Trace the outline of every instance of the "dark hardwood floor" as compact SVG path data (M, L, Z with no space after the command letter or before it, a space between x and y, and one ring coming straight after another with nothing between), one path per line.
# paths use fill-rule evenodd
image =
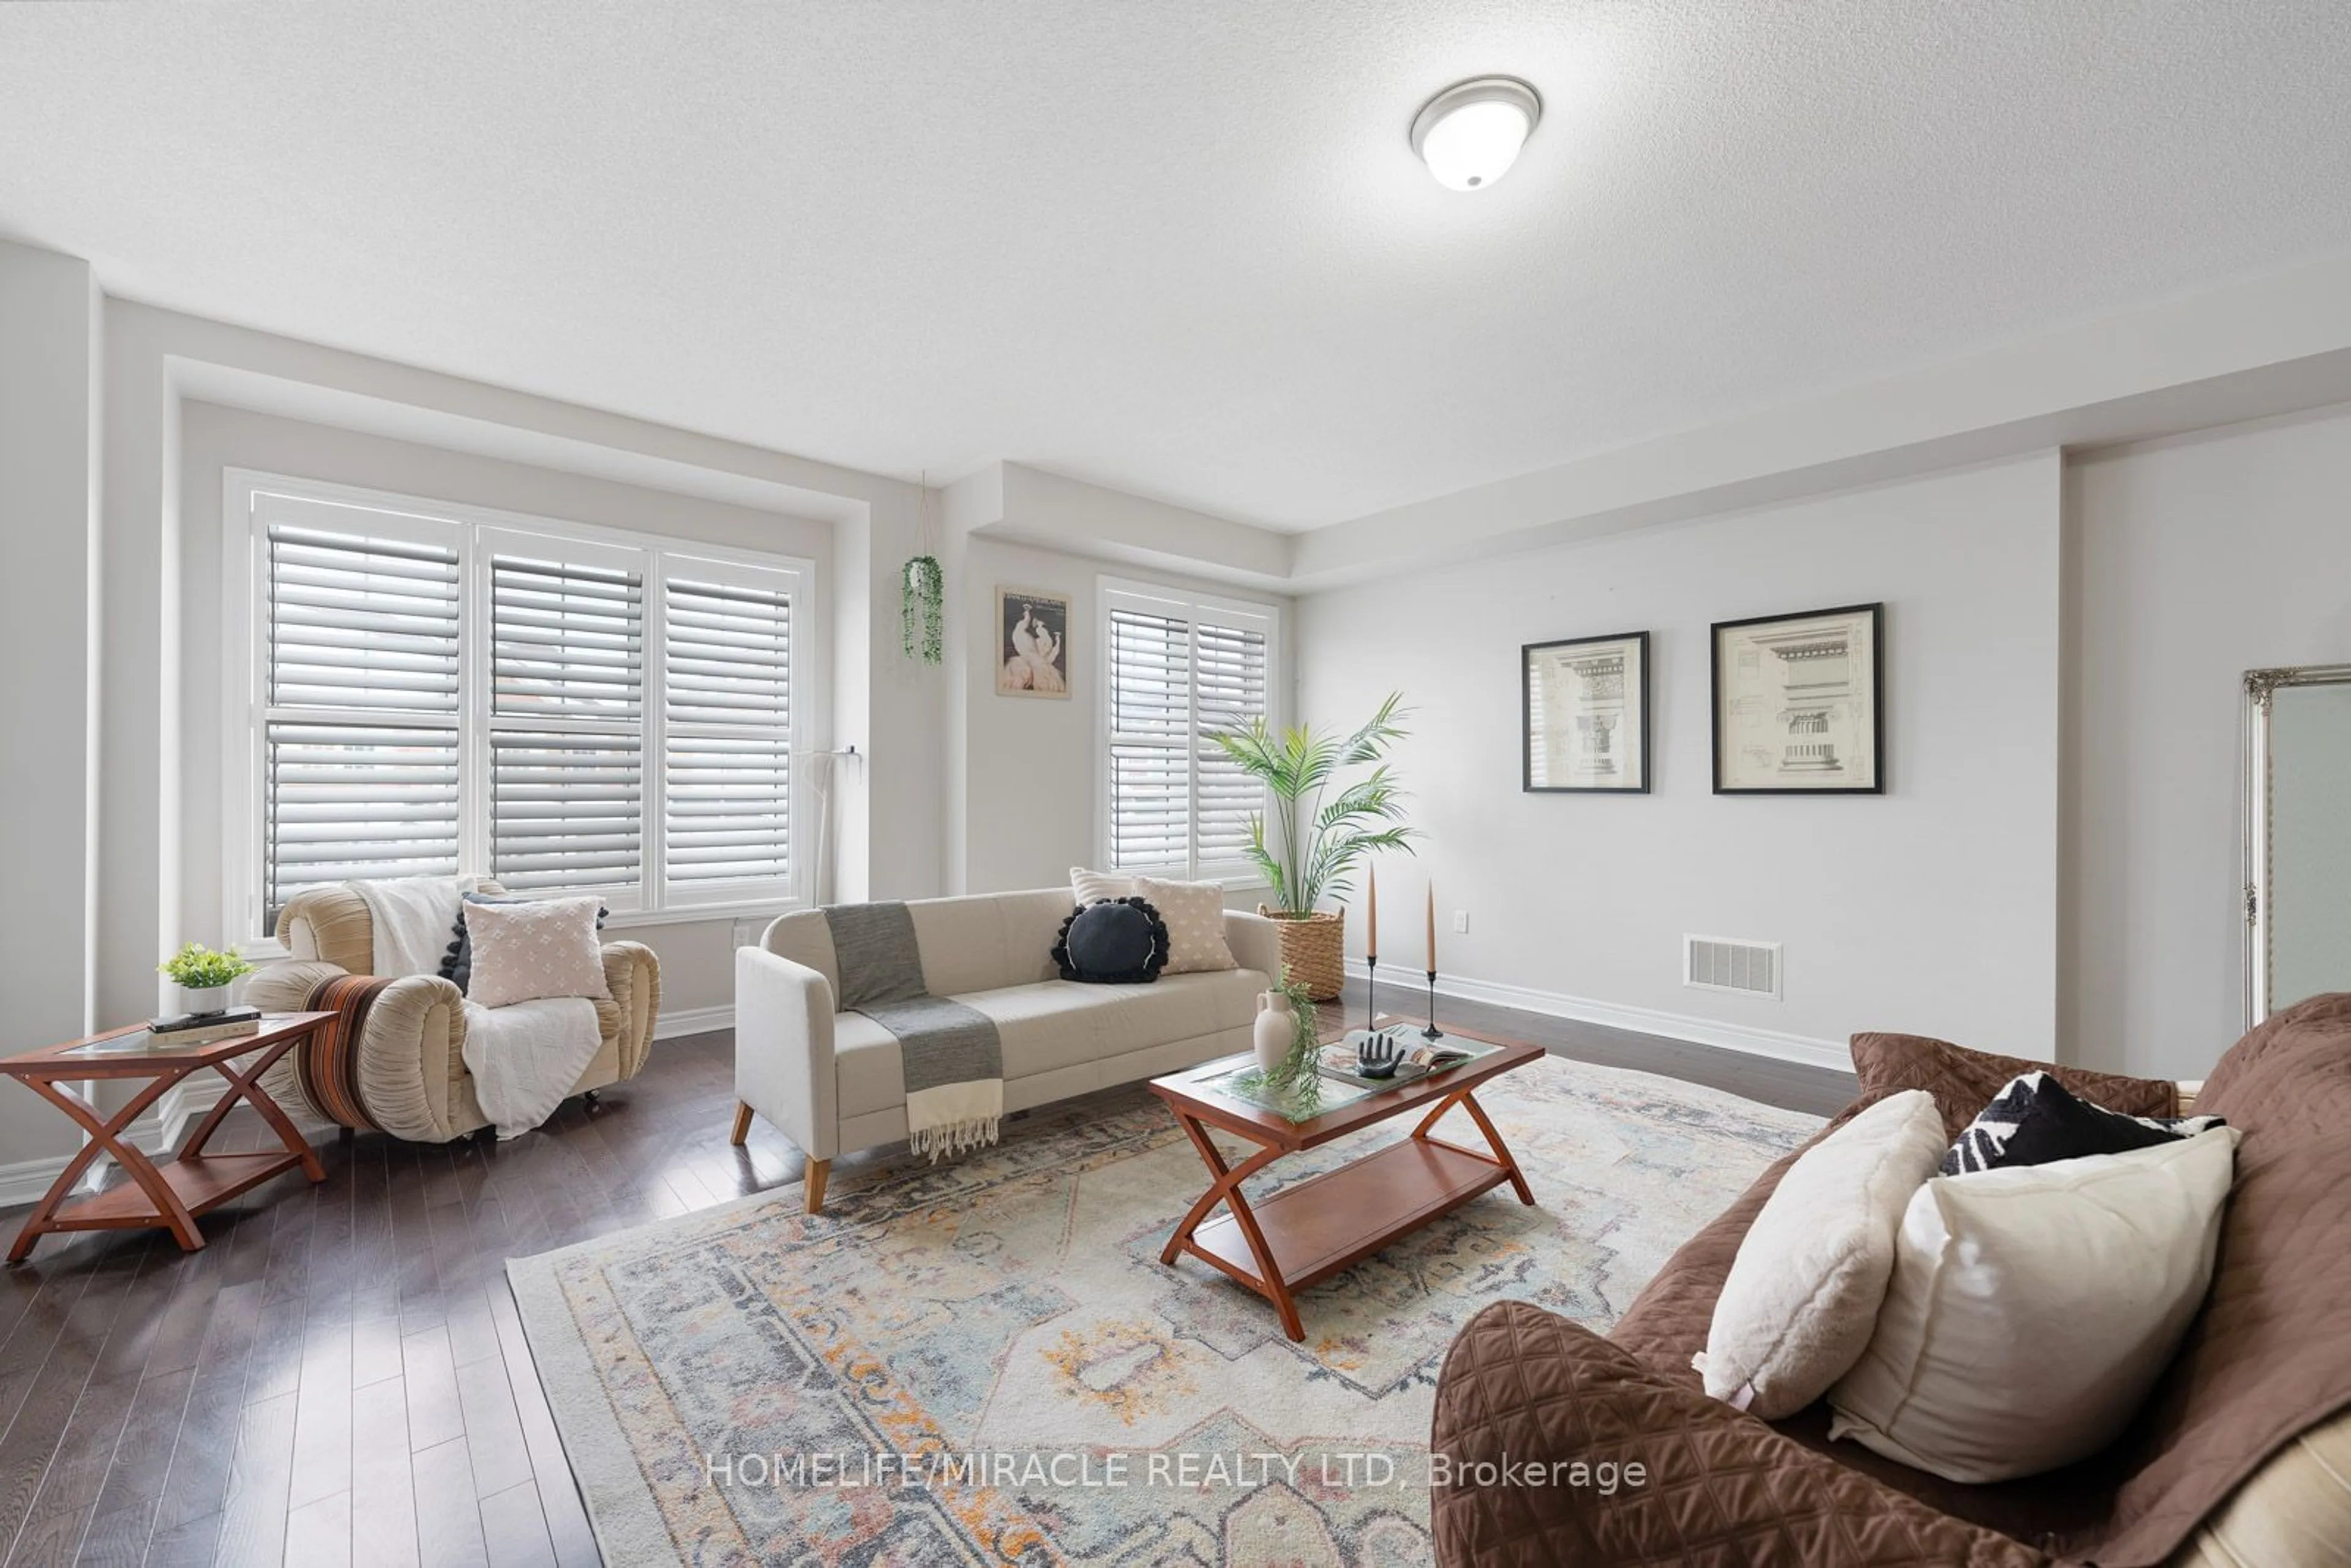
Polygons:
M286 1176L205 1218L206 1248L186 1255L162 1231L48 1237L26 1264L0 1272L0 1563L17 1564L593 1564L600 1560L502 1272L506 1261L799 1179L801 1157L763 1121L741 1150L726 1143L733 1100L730 1034L663 1041L643 1077L606 1092L594 1108L571 1101L541 1133L505 1145L414 1145L371 1135L322 1145L326 1183ZM1676 1076L1823 1115L1853 1096L1851 1077L1642 1035L1447 999L1440 1019L1543 1045L1558 1054ZM239 1110L214 1143L218 1150L266 1147L258 1118ZM838 1162L837 1177L898 1156L881 1151ZM0 1212L0 1235L12 1237L26 1210ZM1360 990L1343 1017L1361 1021Z

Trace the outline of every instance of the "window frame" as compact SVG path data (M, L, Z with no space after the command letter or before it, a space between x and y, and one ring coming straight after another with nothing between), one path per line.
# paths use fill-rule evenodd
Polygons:
M235 948L256 957L285 951L265 922L269 647L267 529L280 522L454 547L459 557L459 864L487 875L492 848L490 737L494 724L490 558L500 553L582 565L622 565L643 573L644 602L641 729L644 778L638 875L634 883L567 890L604 896L615 927L776 914L807 904L816 852L798 840L801 825L810 821L806 769L794 765L789 779L789 873L778 879L674 887L666 878L666 584L669 580L747 579L789 595L789 747L795 763L807 753L812 701L808 685L819 576L807 558L267 473L229 466L224 472L221 643L224 692L222 882L225 927Z
M1101 650L1095 726L1095 861L1104 871L1162 875L1173 880L1217 883L1229 892L1266 888L1270 884L1256 865L1245 858L1205 862L1197 859L1200 804L1198 757L1199 690L1196 629L1204 616L1213 622L1218 614L1263 622L1266 649L1266 723L1278 732L1287 722L1286 685L1283 681L1283 606L1276 601L1203 592L1149 581L1105 575L1096 580L1095 646ZM1186 860L1180 866L1120 868L1113 862L1113 747L1120 741L1114 730L1112 613L1121 608L1183 619L1186 625L1187 733L1184 744L1188 806ZM1258 807L1261 813L1271 810L1270 799Z

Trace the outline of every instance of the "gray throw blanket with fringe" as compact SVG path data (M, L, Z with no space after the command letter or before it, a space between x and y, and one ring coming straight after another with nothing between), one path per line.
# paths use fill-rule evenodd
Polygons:
M910 1143L914 1152L933 1159L997 1142L1003 1104L1001 1042L995 1021L964 1003L928 994L910 913L903 902L825 906L841 983L840 1009L871 1017L900 1042Z

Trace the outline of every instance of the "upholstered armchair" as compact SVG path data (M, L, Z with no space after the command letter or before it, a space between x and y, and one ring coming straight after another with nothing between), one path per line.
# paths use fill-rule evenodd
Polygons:
M276 932L290 956L265 964L246 984L245 1001L271 1010L337 1010L343 1018L315 1046L284 1057L265 1082L269 1092L298 1114L304 1107L319 1120L421 1142L446 1142L486 1126L463 1054L466 1028L463 996L453 982L436 976L402 976L376 988L352 982L371 973L373 934L368 905L346 885L334 885L296 894L280 914ZM571 1091L580 1094L636 1076L647 1060L659 1006L659 967L655 954L640 943L615 940L601 946L610 998L595 1000L602 1043ZM479 891L504 891L486 878Z

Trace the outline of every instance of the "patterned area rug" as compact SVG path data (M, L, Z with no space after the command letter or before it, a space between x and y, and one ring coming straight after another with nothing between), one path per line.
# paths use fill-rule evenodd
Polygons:
M1141 1089L1008 1123L1002 1145L972 1157L837 1183L825 1216L803 1218L797 1186L512 1264L509 1272L542 1379L608 1563L1405 1564L1428 1562L1426 1448L1437 1367L1458 1325L1488 1301L1523 1297L1604 1330L1676 1248L1820 1121L1673 1080L1550 1058L1499 1078L1479 1095L1531 1179L1537 1207L1499 1188L1299 1298L1307 1342L1287 1341L1270 1305L1191 1258L1164 1268L1157 1253L1207 1176L1165 1109ZM1401 1120L1274 1166L1252 1194L1313 1174L1409 1131ZM1458 1111L1442 1134L1474 1145L1477 1132Z

